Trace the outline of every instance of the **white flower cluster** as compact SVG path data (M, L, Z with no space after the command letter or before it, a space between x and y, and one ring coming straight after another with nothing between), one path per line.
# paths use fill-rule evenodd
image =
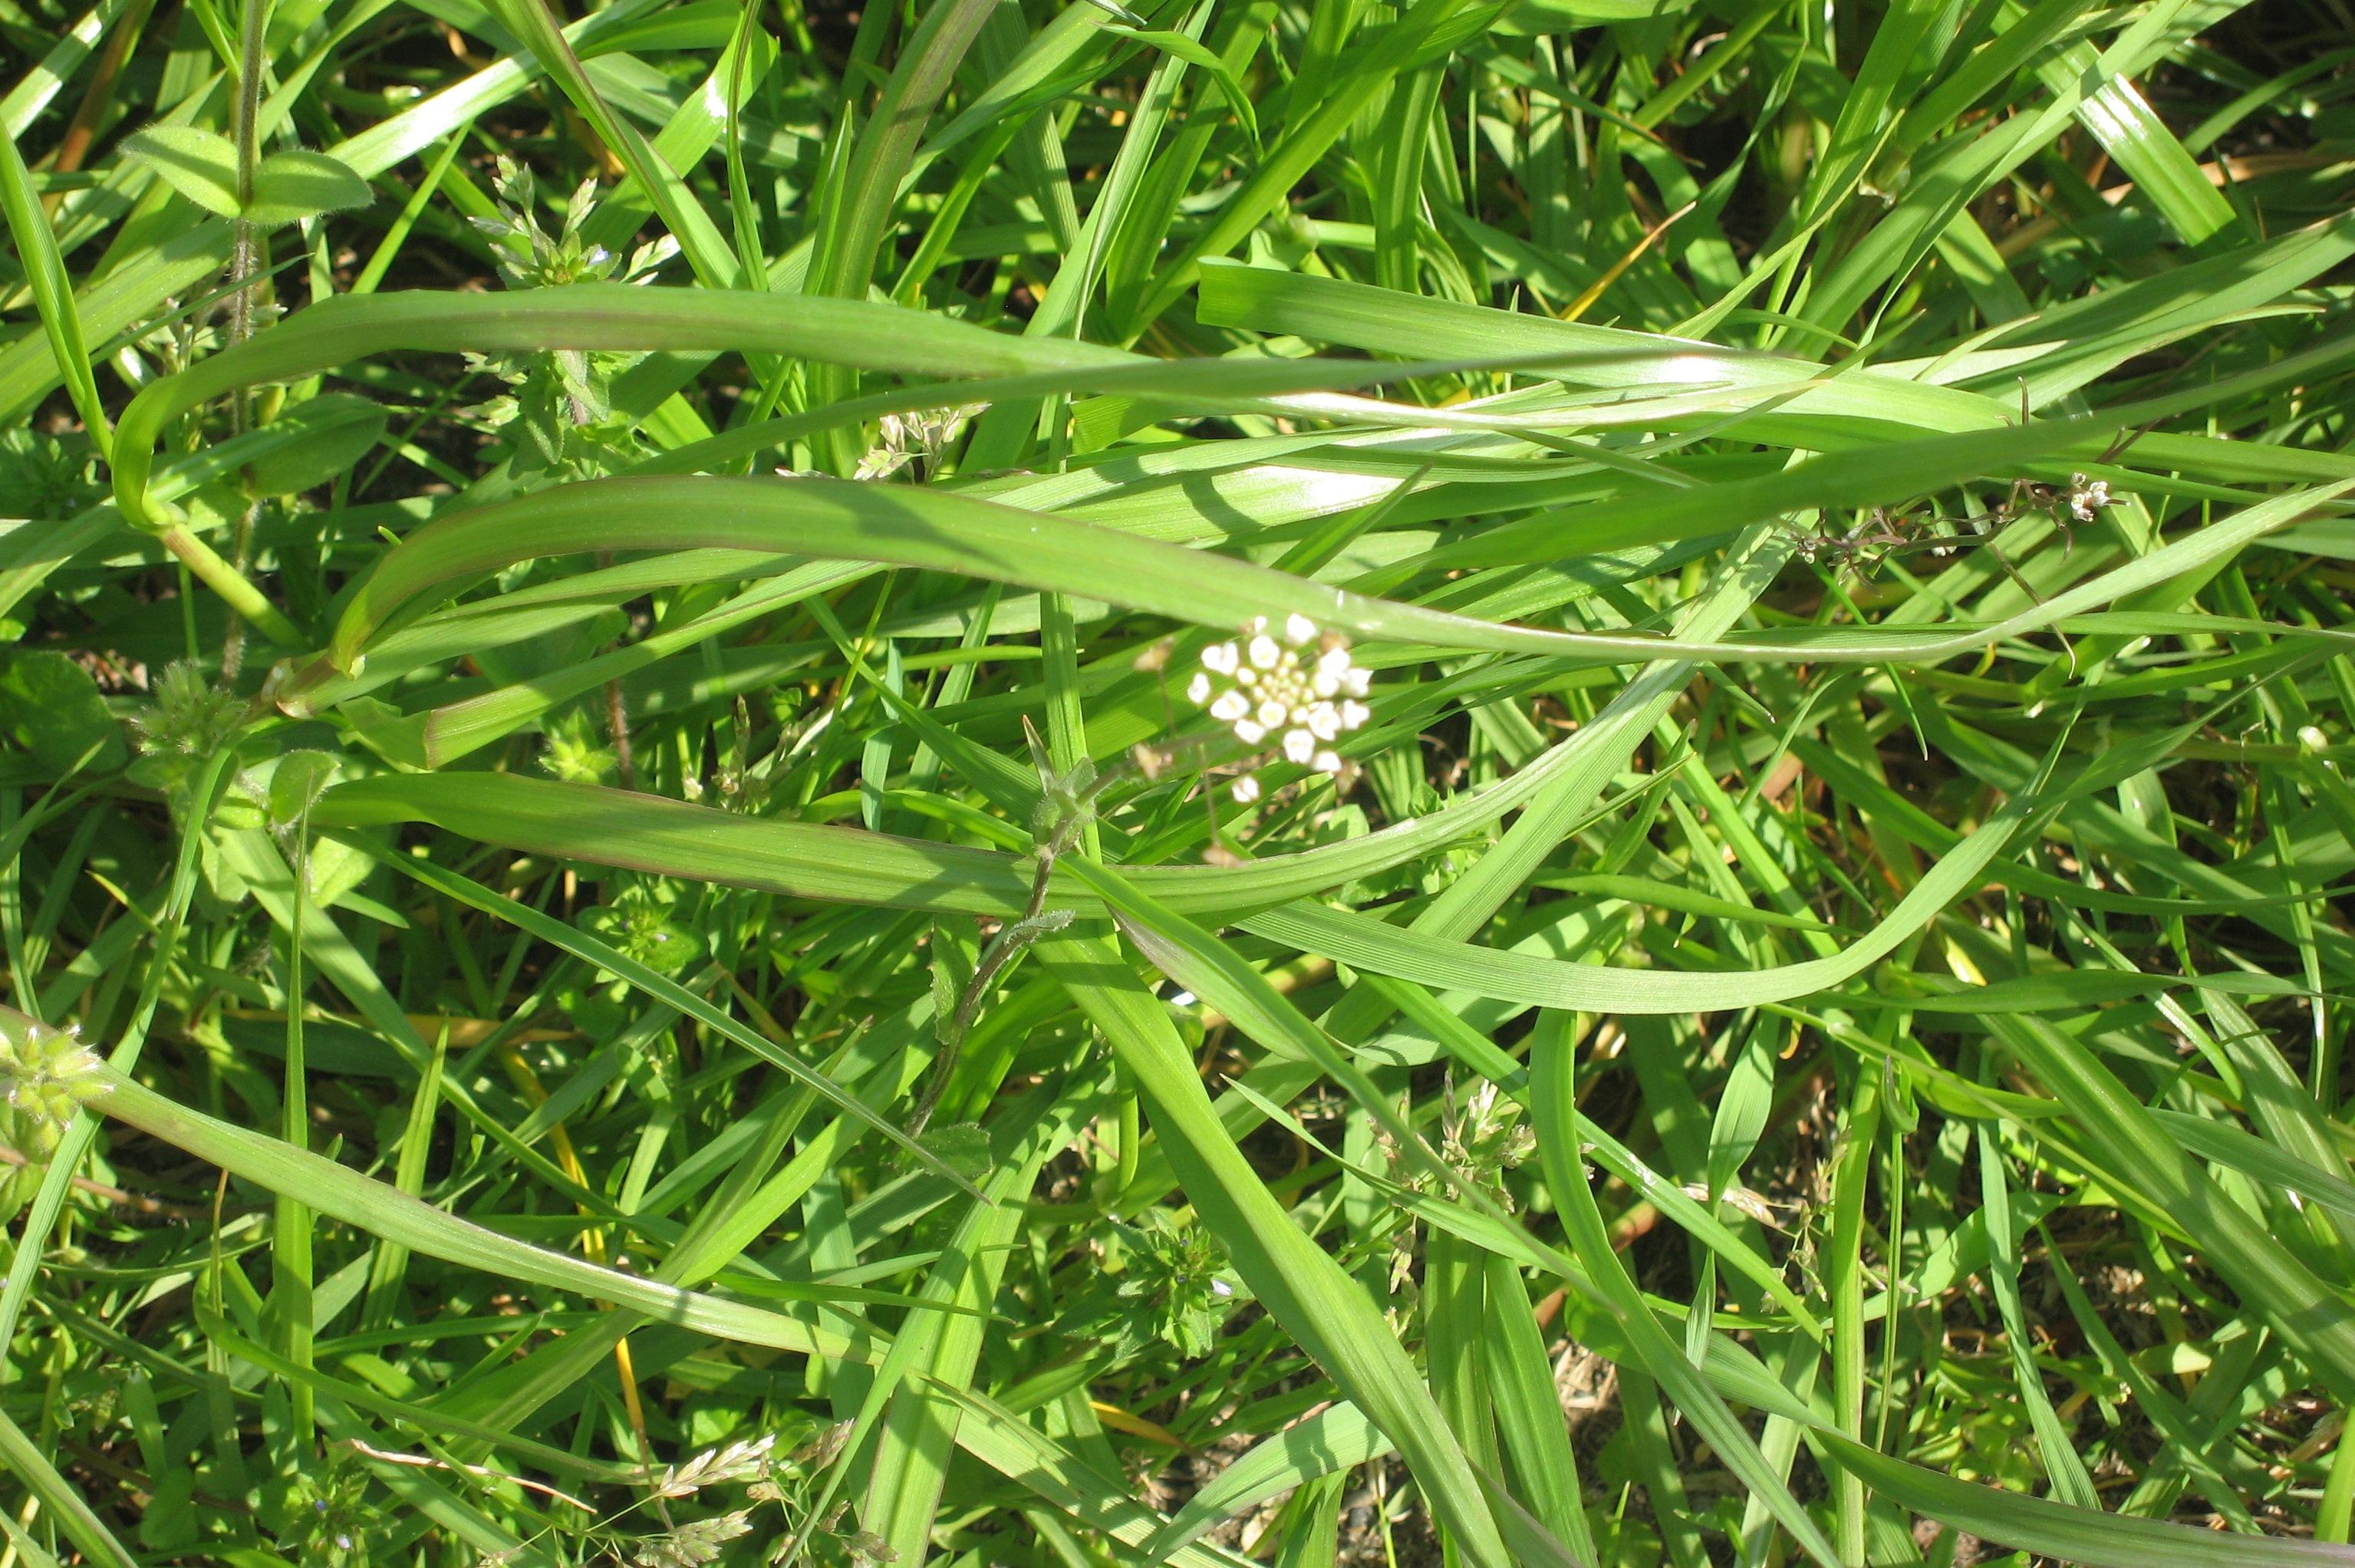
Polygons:
M2073 474L2071 487L2065 500L2075 522L2085 523L2093 521L2097 512L2112 505L2112 499L2106 481L2095 480L2089 483L2083 472Z
M1285 619L1281 639L1270 633L1265 616L1255 618L1247 638L1206 647L1186 693L1249 745L1258 746L1273 734L1287 761L1329 773L1338 773L1342 761L1331 744L1341 733L1359 729L1371 715L1366 702L1369 673L1353 663L1346 641L1337 634L1321 635L1313 621L1295 613ZM1257 778L1247 775L1236 781L1231 790L1237 802L1250 803L1261 794Z

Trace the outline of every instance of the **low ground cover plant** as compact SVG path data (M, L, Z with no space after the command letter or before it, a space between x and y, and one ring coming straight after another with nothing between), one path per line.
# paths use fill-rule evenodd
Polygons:
M2355 1126L2348 1117L2354 747L2354 21L2339 0L939 0L866 9L727 0L6 0L0 283L0 1566L39 1564L1822 1564L2355 1563Z

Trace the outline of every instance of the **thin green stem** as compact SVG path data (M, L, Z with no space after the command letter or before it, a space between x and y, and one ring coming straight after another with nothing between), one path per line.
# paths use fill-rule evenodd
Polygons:
M239 618L259 630L280 648L291 652L302 649L308 643L305 635L235 567L222 559L199 538L183 527L176 527L160 536L165 548L218 596Z

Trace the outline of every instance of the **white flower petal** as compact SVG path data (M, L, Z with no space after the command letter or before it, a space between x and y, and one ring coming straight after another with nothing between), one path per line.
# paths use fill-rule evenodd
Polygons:
M1197 671L1188 686L1185 692L1188 700L1199 706L1209 701L1212 687L1207 672Z
M1255 775L1247 775L1234 781L1231 787L1231 794L1234 801L1240 804L1249 804L1257 800L1262 790Z
M1209 645L1201 653L1201 662L1208 670L1222 675L1232 674L1238 667L1239 654L1236 643L1230 642Z
M1316 627L1306 616L1293 612L1287 618L1285 624L1285 635L1288 640L1296 645L1305 645L1316 637Z
M1273 668L1282 654L1279 645L1273 638L1263 634L1254 636L1249 645L1248 656L1252 664L1263 670Z
M1341 760L1337 752L1328 748L1316 752L1311 764L1316 771L1330 774L1337 773L1341 768Z
M1267 732L1264 727L1248 719L1238 719L1233 725L1233 731L1237 737L1247 744L1257 745Z
M1369 672L1363 669L1352 667L1341 678L1342 689L1354 698L1361 698L1367 695L1369 682Z
M1318 668L1339 677L1353 665L1348 646L1337 645L1326 650L1319 658Z
M1250 700L1240 691L1229 690L1221 693L1209 709L1212 717L1221 721L1233 721L1243 718L1250 710Z
M1284 724L1289 717L1288 710L1284 704L1272 700L1263 700L1259 706L1254 716L1262 725L1269 729L1273 729Z
M1295 763L1307 763L1316 750L1316 740L1307 731L1295 729L1287 731L1283 737L1283 747L1286 759Z
M1316 674L1312 682L1312 688L1317 697L1329 699L1340 690L1340 682L1337 677L1327 671L1321 669Z
M1361 727L1370 718L1370 709L1364 703L1352 699L1344 701L1339 707L1338 717L1340 727L1345 730L1353 731Z
M1330 702L1320 702L1309 710L1306 720L1307 727L1317 740L1329 741L1336 738L1341 722L1341 715Z

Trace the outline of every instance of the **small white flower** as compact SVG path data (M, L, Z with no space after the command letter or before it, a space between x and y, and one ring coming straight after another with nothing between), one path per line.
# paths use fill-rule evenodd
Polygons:
M1212 717L1223 722L1231 723L1244 719L1251 711L1252 706L1248 698L1240 690L1231 689L1221 693L1209 707Z
M1306 616L1293 612L1287 618L1285 624L1285 635L1295 645L1303 645L1314 640L1316 635L1316 627Z
M1362 727L1370 717L1370 709L1363 702L1351 699L1343 701L1339 709L1339 722L1343 729L1352 731Z
M1335 751L1327 749L1316 752L1310 765L1318 772L1329 774L1337 774L1341 769L1341 759Z
M1247 744L1257 745L1267 732L1266 727L1250 719L1243 719L1234 721L1233 728L1235 734Z
M1305 721L1308 732L1317 741L1330 741L1336 739L1338 731L1340 715L1330 702L1320 702L1306 712Z
M1294 729L1285 731L1283 738L1283 750L1288 761L1299 764L1306 764L1310 760L1316 748L1316 739L1306 730Z
M1206 647L1201 654L1201 662L1207 670L1216 674L1231 675L1236 671L1239 660L1237 645L1232 641Z
M1257 800L1261 793L1261 787L1255 775L1246 775L1235 780L1231 787L1231 797L1239 804L1249 804Z
M1187 699L1199 706L1208 703L1210 699L1211 684L1208 672L1197 671L1186 688Z
M1283 703L1271 699L1263 699L1259 705L1254 716L1263 728L1273 729L1284 725L1289 718L1289 710Z
M1273 670L1283 656L1283 650L1273 638L1262 634L1253 637L1249 645L1250 662L1260 670Z

